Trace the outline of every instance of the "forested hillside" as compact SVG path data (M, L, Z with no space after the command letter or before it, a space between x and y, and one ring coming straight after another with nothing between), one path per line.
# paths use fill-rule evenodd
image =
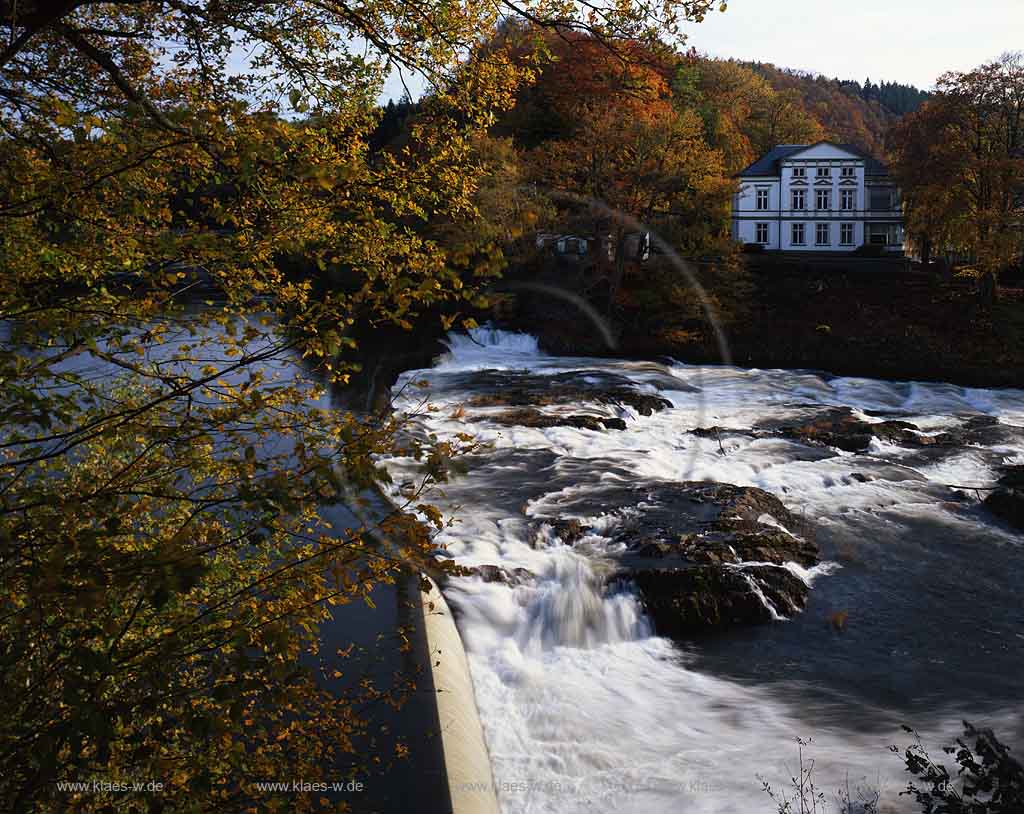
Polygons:
M745 66L768 81L777 92L794 94L802 100L804 110L822 125L827 137L840 142L855 144L880 158L884 157L887 133L901 116L916 111L928 97L928 93L912 86L891 82L873 83L869 78L862 84L856 81L835 79L777 67L770 64L752 63Z
M671 88L675 102L696 110L704 121L707 141L723 152L728 170L737 171L779 143L825 139L854 144L879 158L885 158L887 135L903 115L917 111L930 94L913 86L887 81L878 82L834 79L764 63L750 63L712 58L691 51L686 57L655 66ZM555 116L550 98L529 117L512 116L500 130L521 144L535 145L539 141L564 135L572 126ZM371 146L374 150L394 140L401 132L408 115L417 107L407 99L387 103ZM559 73L571 78L579 69L580 57L569 52L561 54ZM573 96L575 88L571 80L562 92Z

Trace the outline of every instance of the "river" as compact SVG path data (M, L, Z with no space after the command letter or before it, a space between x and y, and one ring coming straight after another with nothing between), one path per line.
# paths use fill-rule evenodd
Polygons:
M980 390L951 385L841 378L819 373L547 356L526 335L480 328L448 339L449 350L432 368L404 373L392 390L396 408L410 416L410 432L444 441L466 432L487 445L429 496L453 522L438 538L439 554L469 566L489 564L528 569L536 578L514 586L470 576L452 579L445 589L467 649L501 805L505 812L773 812L761 779L779 788L796 769L796 737L808 739L817 784L830 800L841 784L877 789L889 811L915 810L901 792L909 778L889 744L909 745L904 723L917 729L934 753L961 733L960 720L989 725L1009 744L1024 744L1024 614L1018 594L1024 572L1023 537L991 516L973 491L951 487L991 485L1001 466L1024 464L1024 390ZM773 623L676 643L655 635L635 592L603 579L616 553L611 533L630 510L607 510L608 489L667 481L710 481L760 487L815 524L823 561L803 577L813 584L805 612ZM497 385L538 378L562 382L609 381L668 399L672 407L645 417L628 407L586 403L542 407L626 420L626 430L512 426L493 422L496 408L474 399ZM980 416L996 418L978 440L961 446L909 447L876 440L861 454L749 431L834 405L849 407L864 421L911 421L927 434L955 429ZM592 532L569 546L543 522L584 518ZM395 488L421 471L412 459L391 459ZM699 437L691 429L720 426L719 437ZM828 623L837 611L847 614L842 630Z

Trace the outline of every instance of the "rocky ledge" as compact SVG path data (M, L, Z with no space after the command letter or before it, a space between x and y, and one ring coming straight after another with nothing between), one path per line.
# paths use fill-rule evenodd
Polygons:
M918 446L934 442L933 437L918 435L919 427L908 422L898 421L885 421L873 423L857 418L849 408L838 408L826 412L807 422L780 428L780 434L798 440L818 443L851 452L862 452L868 449L873 438L892 441L906 445Z
M975 416L969 419L959 428L945 432L929 434L913 423L897 420L868 421L858 417L850 407L836 407L820 411L805 419L785 422L764 422L747 434L757 437L772 434L811 444L832 447L849 452L860 453L868 451L874 438L908 447L918 448L960 446L973 441L988 441L1000 438L999 420L990 416ZM737 431L713 427L696 429L692 433L706 437L715 437L718 433L735 435Z
M784 568L768 566L730 567L707 565L698 567L664 570L646 570L635 573L633 579L642 596L645 608L653 619L658 635L681 638L713 628L764 623L800 612L806 603L808 588L803 581Z
M820 561L813 526L788 510L777 498L761 489L706 482L649 482L611 491L602 498L609 511L621 513L626 518L611 534L617 549L609 582L633 582L660 636L683 637L718 628L763 623L800 612L806 604L810 587L785 564L794 563L807 569ZM551 520L535 538L538 545L555 533L564 544L573 544L587 533L586 525L574 520Z
M624 430L628 427L622 418L612 418L578 414L565 415L559 414L547 414L533 408L520 408L486 416L479 416L473 419L474 422L486 421L506 426L518 426L538 428L542 429L559 426L565 426L596 431L602 431L606 429Z
M535 575L528 569L520 567L510 569L490 564L466 568L462 575L477 575L486 583L498 582L513 586L532 583L535 579Z
M479 392L466 403L470 407L506 407L505 411L475 416L473 421L486 421L508 426L522 426L542 428L565 426L601 431L609 429L625 430L627 425L623 418L575 412L571 413L545 412L538 408L572 406L578 410L587 405L632 409L641 416L648 416L672 406L671 402L657 394L638 390L627 378L599 371L578 371L552 376L540 376L512 371L483 371L474 380L474 386Z

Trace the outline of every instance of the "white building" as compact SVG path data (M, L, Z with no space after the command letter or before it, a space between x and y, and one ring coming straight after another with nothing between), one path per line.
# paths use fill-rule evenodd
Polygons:
M851 145L821 142L811 145L780 145L739 174L740 189L734 198L732 228L733 238L741 243L760 244L767 250L837 252L851 252L865 244L879 245L892 252L902 252L904 239L903 220L898 190L886 167L880 162Z

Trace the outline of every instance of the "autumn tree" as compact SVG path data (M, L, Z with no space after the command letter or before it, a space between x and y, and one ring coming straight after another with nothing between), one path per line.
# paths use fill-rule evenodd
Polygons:
M968 253L972 242L968 237L972 232L965 198L949 180L962 173L965 156L955 136L956 116L953 106L934 101L928 103L919 111L903 120L890 134L890 145L894 158L892 169L901 189L907 235L911 243L918 251L924 264L928 265L934 253Z
M322 776L324 765L357 770L373 756L354 754L360 719L350 701L330 693L298 659L317 648L317 630L331 603L359 600L403 570L429 567L430 535L403 507L440 524L438 513L418 499L365 525L335 529L329 508L386 479L377 457L388 452L422 457L425 481L444 477L443 457L454 452L400 440L396 423L328 410L319 398L325 385L345 380L355 322L407 325L424 307L463 310L493 267L482 248L451 250L433 227L474 220L483 169L474 141L537 68L479 48L503 18L520 16L549 31L589 30L607 43L671 38L714 6L710 0L674 0L654 6L614 1L579 5L561 0L422 5L370 0L361 3L151 0L124 2L0 0L0 264L0 585L0 798L11 810L248 810L325 807L315 795L273 800L253 784L260 779ZM394 70L419 73L430 88L401 149L370 151L383 79ZM158 778L165 786L159 800L131 793L58 791L57 780L114 782ZM187 297L201 285L218 293L208 306Z
M825 138L825 131L821 124L804 108L801 93L795 89L773 91L759 99L753 110L747 127L750 139L755 151L759 155L764 155L779 144L812 144Z
M636 58L625 63L594 38L556 47L556 60L533 89L544 94L545 104L563 122L562 131L525 154L529 175L568 210L586 211L592 218L596 261L612 270L612 291L616 289L625 267L623 239L641 223L662 233L670 225L686 224L686 229L675 229L675 248L696 248L710 229L725 222L731 183L726 179L721 155L705 144L703 119L693 111L676 109L668 80L673 68L656 53L634 48ZM603 249L610 234L613 262Z
M864 96L859 84L777 67L769 64L759 63L748 66L767 81L775 91L780 93L793 92L800 97L803 110L819 123L824 133L822 137L841 143L850 143L872 155L882 156L885 152L887 134L898 119L897 112L884 106L874 95Z
M678 108L694 110L704 119L707 141L723 153L728 171L733 174L782 143L812 143L825 137L825 130L806 107L801 93L795 89L776 90L768 81L747 66L731 60L709 59L692 53L680 65L673 83L675 103Z
M710 59L701 61L697 67L701 97L707 100L712 111L708 119L708 141L723 153L727 169L734 174L758 158L760 145L755 145L751 137L750 126L753 121L756 110L764 109L772 94L770 84L747 68L731 60Z
M982 270L996 272L1020 256L1023 246L1021 226L1024 209L1024 59L1020 54L1007 54L998 60L968 72L947 73L938 80L936 94L918 112L907 117L895 134L896 170L905 192L911 226L925 242L962 250L974 256Z

